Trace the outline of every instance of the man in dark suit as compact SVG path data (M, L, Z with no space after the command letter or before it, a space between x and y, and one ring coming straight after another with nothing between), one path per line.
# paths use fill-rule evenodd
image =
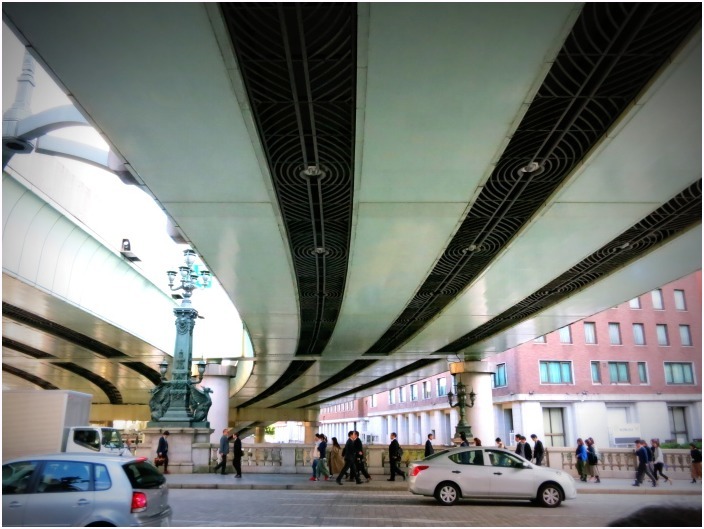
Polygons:
M520 442L522 436L520 433L516 433L515 436L515 440L516 446L515 453L521 456L524 456L524 446Z
M234 440L233 451L233 464L235 471L235 478L242 478L241 468L242 450L242 446L241 441L237 432L234 432L233 435Z
M401 449L397 440L397 436L395 432L390 434L391 440L389 447L390 474L390 478L386 481L395 481L395 477L397 474L401 476L405 482L406 476L404 472L400 470L399 465L401 461Z
M535 460L535 464L538 466L542 466L542 463L544 455L544 447L542 441L538 439L537 434L532 434L531 437L534 443L533 456Z
M433 454L434 453L434 449L432 443L433 438L434 440L434 436L431 432L431 434L428 434L426 443L425 444L425 448L424 457L428 457L428 456Z
M350 477L354 478L357 484L361 484L362 482L357 472L356 463L355 442L357 435L355 431L350 431L348 434L348 438L343 451L343 455L345 462L344 466L336 479L337 485L342 485L342 478L349 469Z
M521 435L520 443L523 447L522 452L523 457L529 461L532 459L532 450L530 444L527 443L527 440L525 436Z
M362 441L359 437L359 431L354 431L356 439L354 441L355 456L356 460L355 462L356 466L357 476L359 479L360 474L365 476L367 482L371 481L371 477L366 468L365 461L364 450Z
M169 474L168 467L169 460L168 457L168 437L170 434L169 430L163 432L161 437L159 438L157 450L157 455L164 458L164 474Z

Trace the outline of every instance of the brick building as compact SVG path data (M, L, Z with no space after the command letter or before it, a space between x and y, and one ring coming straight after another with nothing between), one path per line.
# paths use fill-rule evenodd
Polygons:
M636 437L683 441L702 438L702 325L701 270L624 303L486 359L493 374L493 424L477 424L471 408L467 410L474 434L483 436L487 445L497 436L512 443L514 431L527 436L535 432L549 446L572 446L577 437L593 436L602 447L627 445ZM446 394L453 389L453 377L448 371L351 402L324 407L320 415L320 430L344 442L348 429L358 429L368 443L387 443L389 432L396 431L402 444L421 444L428 433L434 432L437 445L450 444L458 417L457 408L450 408Z

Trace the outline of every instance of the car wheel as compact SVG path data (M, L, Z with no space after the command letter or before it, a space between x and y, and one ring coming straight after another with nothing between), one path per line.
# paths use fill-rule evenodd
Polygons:
M453 483L449 482L445 482L438 485L435 492L435 497L438 502L443 505L447 506L454 505L459 500L460 496L460 491L457 485Z
M551 508L557 507L561 504L562 498L562 492L559 487L553 484L544 484L539 488L537 500L541 506Z

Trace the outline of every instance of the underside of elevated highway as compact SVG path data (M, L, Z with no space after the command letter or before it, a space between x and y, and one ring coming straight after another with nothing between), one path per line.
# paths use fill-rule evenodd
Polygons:
M4 26L73 104L62 124L92 126L108 144L101 166L150 196L165 213L171 238L192 248L234 304L246 329L247 344L228 385L230 421L244 427L284 420L314 420L317 409L447 371L449 362L482 360L701 269L701 3L31 3L3 3ZM40 113L10 111L11 99L3 108L3 389L71 389L92 394L97 419L148 419L150 391L160 381L159 364L170 351L174 301L166 284L154 284L114 241L103 241L58 195L80 196L50 146L56 123ZM22 77L3 61L3 79ZM130 302L100 303L123 294Z

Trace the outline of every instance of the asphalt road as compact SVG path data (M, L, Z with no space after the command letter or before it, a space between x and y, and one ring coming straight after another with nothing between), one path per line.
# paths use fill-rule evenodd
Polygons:
M357 490L351 487L333 488L332 484L329 490L310 491L300 490L234 490L176 489L170 491L170 502L174 511L173 526L241 526L248 527L307 526L337 526L376 527L380 526L485 527L517 526L530 527L583 527L606 526L612 521L647 506L681 506L702 508L702 496L663 496L620 494L584 494L553 509L538 507L528 502L486 501L465 500L452 507L439 506L432 498L415 496L408 492L386 492ZM702 521L700 516L690 525L701 527Z

